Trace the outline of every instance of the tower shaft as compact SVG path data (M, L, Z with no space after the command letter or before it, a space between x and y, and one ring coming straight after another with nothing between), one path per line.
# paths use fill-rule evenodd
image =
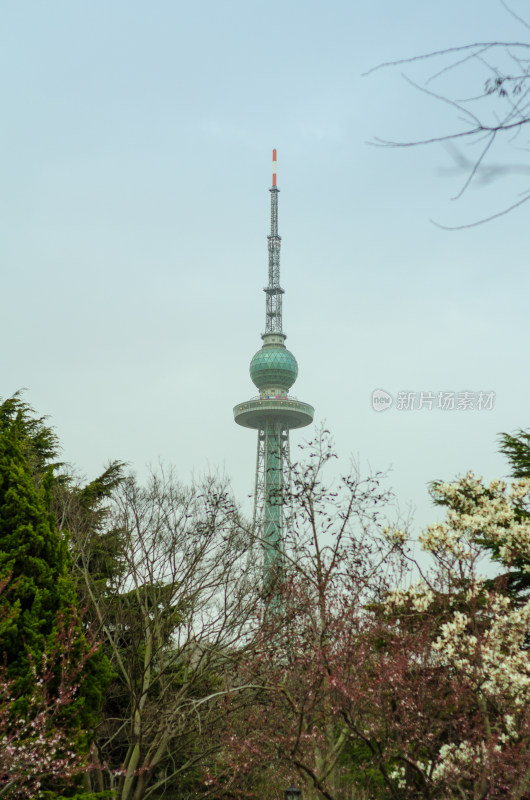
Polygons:
M285 518L284 514L285 500L285 489L288 484L289 454L289 429L280 421L268 417L264 422L258 433L254 512L254 528L259 530L263 545L264 557L264 582L266 586L271 583L273 575L277 575L281 571Z

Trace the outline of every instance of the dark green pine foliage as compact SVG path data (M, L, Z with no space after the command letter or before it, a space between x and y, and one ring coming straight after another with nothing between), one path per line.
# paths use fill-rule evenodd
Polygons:
M521 429L513 435L504 433L500 435L500 446L499 450L507 457L511 467L511 476L515 478L530 478L530 431L525 431Z
M511 467L510 474L512 478L530 478L530 432L520 429L513 435L501 433L499 451L506 456ZM503 577L509 593L521 600L527 599L530 588L530 573L526 571L530 564L530 559L518 558ZM498 547L494 542L490 542L486 544L495 559L499 561ZM530 508L526 505L521 505L519 512L522 519L530 517Z
M8 677L16 681L19 709L24 710L24 697L31 694L32 681L31 660L38 666L45 648L50 652L60 644L62 627L70 620L75 620L76 637L70 655L74 659L86 650L86 642L76 608L76 591L70 572L71 563L66 534L58 532L53 507L53 494L55 483L52 460L56 457L58 448L56 437L43 418L36 418L29 406L21 401L18 395L0 403L0 578L10 577L8 586L0 598L0 654L7 666ZM85 664L78 700L69 711L70 724L79 736L79 746L87 746L91 730L96 723L105 687L110 675L108 661L96 652Z
M68 571L68 552L66 538L57 536L54 516L50 510L53 475L51 469L38 475L36 487L27 455L33 455L36 464L40 454L32 451L22 410L13 417L9 406L0 406L0 576L10 576L10 588L2 600L9 605L2 628L0 644L8 666L8 675L12 678L25 678L29 675L28 650L36 659L42 653L46 639L54 630L60 613L69 611L75 604L75 593Z
M60 528L66 528L70 536L71 551L73 558L73 575L76 582L80 604L88 609L88 619L95 610L91 606L91 597L87 590L87 580L96 589L98 597L112 587L119 576L123 567L122 550L122 532L107 525L110 512L108 501L114 491L124 479L124 463L114 460L100 476L85 485L76 484L72 478L65 474L55 493L55 509Z

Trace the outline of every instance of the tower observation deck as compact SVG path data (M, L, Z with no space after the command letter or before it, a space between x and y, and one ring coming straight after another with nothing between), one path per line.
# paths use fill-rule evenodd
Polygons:
M263 543L264 555L264 587L270 586L275 574L281 570L284 532L284 489L288 480L289 458L289 430L307 426L313 421L314 411L313 407L287 394L298 376L298 366L295 357L285 346L286 337L282 325L282 299L284 292L280 285L280 256L281 238L278 234L278 189L276 185L276 150L273 150L273 169L271 193L271 231L268 237L268 284L264 291L266 295L265 331L262 335L263 345L250 362L250 376L260 395L234 406L234 417L237 424L258 431L254 505L254 524Z

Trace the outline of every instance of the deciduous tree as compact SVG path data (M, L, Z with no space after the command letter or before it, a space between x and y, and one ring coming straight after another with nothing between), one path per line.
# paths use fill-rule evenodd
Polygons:
M369 604L381 602L402 568L395 546L382 535L389 494L382 486L381 474L363 480L355 473L328 485L325 472L335 457L328 435L312 443L306 460L292 468L289 504L292 510L286 528L284 580L276 587L263 611L262 625L247 652L243 653L231 685L244 691L233 691L225 703L227 717L226 746L216 771L206 777L215 790L261 798L274 787L279 794L288 782L302 782L307 797L323 797L329 800L351 796L352 775L357 769L358 789L366 790L379 781L374 769L363 774L359 766L366 758L362 742L352 740L351 729L337 707L333 677L338 662L342 671L345 658L353 674L352 647L362 634Z
M186 489L163 471L153 475L145 488L133 477L126 478L114 489L107 530L117 532L119 541L117 565L108 581L102 581L94 567L94 552L89 538L75 537L75 561L90 602L89 613L97 618L104 646L116 675L107 695L102 721L97 731L95 756L100 767L89 775L92 790L112 789L118 800L136 800L161 796L171 788L181 794L220 745L213 722L219 713L214 699L226 690L224 677L234 649L239 647L255 603L252 562L247 551L248 537L227 488L214 479Z

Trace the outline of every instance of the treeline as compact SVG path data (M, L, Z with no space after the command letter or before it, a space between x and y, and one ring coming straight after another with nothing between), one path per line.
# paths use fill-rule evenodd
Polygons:
M453 483L433 483L433 500L447 508L446 521L429 526L420 538L431 565L416 562L407 530L394 523L392 499L380 473L363 479L354 472L328 481L329 466L336 456L325 430L291 468L282 572L264 595L259 534L242 518L227 485L211 478L184 488L170 470L158 469L143 486L117 461L91 482L82 481L58 460L59 444L50 426L16 395L0 407L0 798L76 798L80 800L152 800L180 798L281 798L287 785L298 785L306 798L334 800L530 798L530 601L530 437L524 432L501 441L516 480L487 483L469 473ZM498 578L481 578L483 560L496 561Z

